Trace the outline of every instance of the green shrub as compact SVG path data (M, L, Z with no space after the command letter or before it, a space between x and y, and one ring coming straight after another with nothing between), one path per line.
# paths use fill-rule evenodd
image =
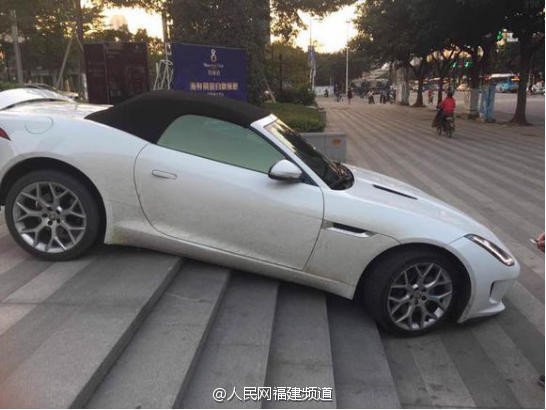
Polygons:
M315 104L315 95L306 85L302 85L295 88L290 88L284 89L282 93L278 96L277 100L282 103L289 103L306 105L306 106Z
M20 87L20 85L16 83L12 82L10 82L0 81L0 91L2 91L15 88Z
M265 107L273 113L290 127L299 132L319 132L323 131L326 125L322 119L321 115L317 109L298 104L288 103L266 103Z

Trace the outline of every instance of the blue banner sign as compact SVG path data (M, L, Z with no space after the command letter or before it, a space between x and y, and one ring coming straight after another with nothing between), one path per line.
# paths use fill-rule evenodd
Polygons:
M181 43L175 43L171 46L174 69L174 74L172 86L173 89L227 97L247 101L247 60L245 49L198 45Z

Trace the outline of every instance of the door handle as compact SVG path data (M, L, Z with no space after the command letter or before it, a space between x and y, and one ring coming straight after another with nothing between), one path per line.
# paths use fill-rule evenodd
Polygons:
M173 173L168 172L154 169L153 171L152 169L152 175L159 178L168 179L176 179L177 177L177 175Z

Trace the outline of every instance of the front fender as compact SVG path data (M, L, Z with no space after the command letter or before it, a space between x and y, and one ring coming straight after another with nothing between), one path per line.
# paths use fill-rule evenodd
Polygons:
M469 300L458 319L458 322L463 322L468 319L496 314L502 311L505 307L502 301L503 297L513 284L519 275L520 269L519 263L514 259L515 262L513 266L507 266L494 257L484 249L468 239L463 237L453 242L448 245L447 249L455 255L464 265L468 273L471 286Z

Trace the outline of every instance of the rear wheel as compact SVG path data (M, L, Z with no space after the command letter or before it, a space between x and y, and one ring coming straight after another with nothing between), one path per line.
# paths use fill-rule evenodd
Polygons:
M363 284L364 302L368 310L381 327L392 333L409 336L421 335L437 327L449 317L455 303L458 293L460 274L454 264L446 256L427 250L418 251L404 251L382 259L368 272Z
M58 261L71 259L77 257L86 251L94 244L99 232L100 220L97 202L86 186L77 179L61 172L52 170L45 170L30 173L22 177L14 183L8 193L6 203L6 220L10 232L19 245L32 254L45 259Z
M447 129L447 134L448 138L451 138L453 134L453 128L451 124L448 124Z

